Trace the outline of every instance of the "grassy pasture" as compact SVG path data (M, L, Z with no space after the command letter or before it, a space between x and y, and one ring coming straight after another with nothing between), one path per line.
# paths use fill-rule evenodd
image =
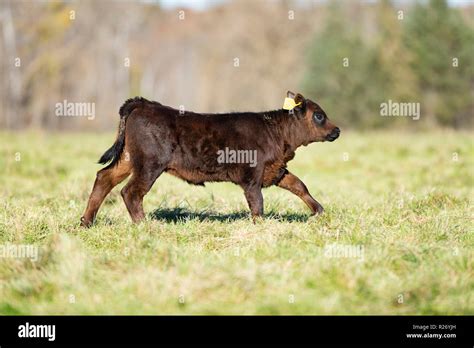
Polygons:
M387 132L345 133L334 143L315 144L300 149L288 168L305 182L313 196L327 209L321 217L311 217L304 203L286 191L273 187L264 191L266 218L254 225L249 218L247 206L241 189L229 183L207 184L205 188L190 185L166 174L159 178L145 199L146 223L132 225L117 186L101 208L95 227L80 229L79 221L99 166L94 162L113 141L114 134L101 135L95 134L0 133L0 246L34 245L39 252L38 259L0 256L0 314L469 314L474 314L473 207L474 148L471 134L464 132L432 131L416 133Z

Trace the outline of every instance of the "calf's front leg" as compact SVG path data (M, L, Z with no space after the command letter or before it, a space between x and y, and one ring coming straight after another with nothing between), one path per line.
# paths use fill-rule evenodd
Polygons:
M261 185L253 184L254 185L244 186L244 193L251 211L252 217L255 224L256 218L263 215L263 198Z
M313 214L321 214L324 210L321 204L314 199L309 192L305 184L296 176L290 172L286 171L282 178L278 183L278 186L291 192L301 198L311 210Z

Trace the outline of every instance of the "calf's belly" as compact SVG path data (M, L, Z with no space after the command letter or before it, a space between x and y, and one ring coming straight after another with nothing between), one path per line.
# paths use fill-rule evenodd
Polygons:
M202 185L206 182L212 182L233 181L227 174L226 172L205 172L199 169L195 168L170 167L166 169L166 172L181 179L186 181L191 184Z

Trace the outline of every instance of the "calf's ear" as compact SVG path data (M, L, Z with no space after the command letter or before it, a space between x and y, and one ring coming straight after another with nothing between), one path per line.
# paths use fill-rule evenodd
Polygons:
M306 107L306 101L304 97L299 93L297 93L294 97L295 103L300 105L295 107L295 109L304 110Z
M304 106L305 98L299 93L298 93L293 97L296 103L296 104L301 103L300 107L301 106Z
M294 104L296 104L296 106L292 106L293 102L292 101L286 110L293 110L303 111L306 107L305 98L299 93L297 93L297 94L290 91L288 91L287 94L287 98L290 98L294 100ZM285 110L285 106L284 104L284 108ZM286 104L286 99L285 102Z

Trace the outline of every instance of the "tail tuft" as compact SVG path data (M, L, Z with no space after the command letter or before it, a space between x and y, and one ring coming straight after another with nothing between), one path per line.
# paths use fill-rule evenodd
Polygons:
M117 162L120 157L124 147L124 139L122 140L121 138L117 138L116 142L101 156L98 162L99 164L103 164L104 165L112 161L111 165L113 165Z
M117 138L115 142L100 158L98 162L99 163L104 165L110 162L109 167L114 166L119 160L125 146L125 129L126 119L134 109L142 104L142 103L148 101L144 98L138 97L128 99L119 110L120 120L118 133Z

